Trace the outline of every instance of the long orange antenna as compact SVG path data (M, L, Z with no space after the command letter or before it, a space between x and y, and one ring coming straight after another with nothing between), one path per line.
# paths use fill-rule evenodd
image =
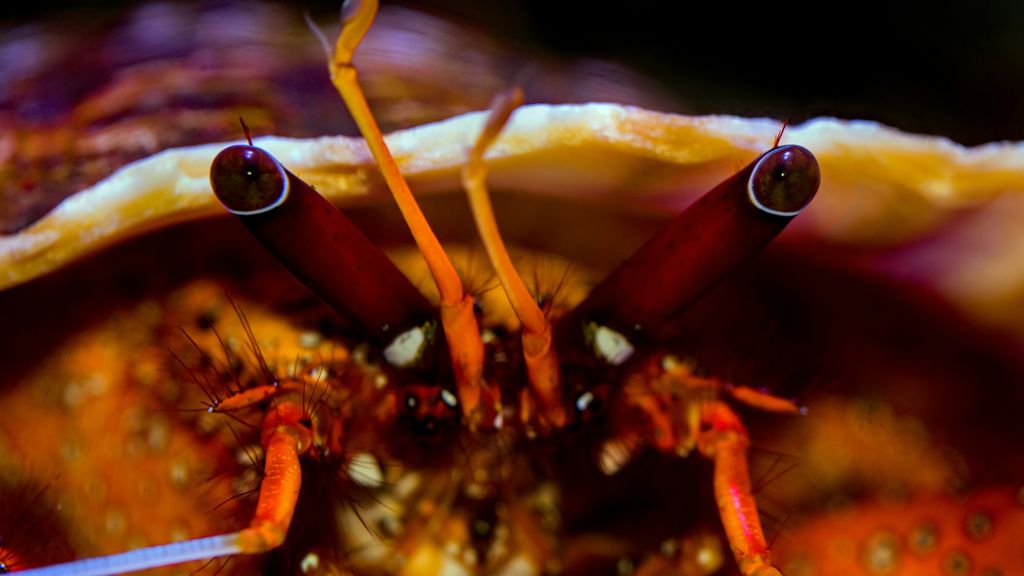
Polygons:
M395 161L390 153L358 82L357 72L352 63L353 54L375 17L378 6L377 0L346 0L342 12L342 30L337 43L333 60L329 64L331 79L347 106L377 163L388 186L431 272L440 293L441 305L441 320L449 345L461 404L464 412L472 412L479 403L483 364L483 346L471 296L465 294L461 280L415 200Z
M490 107L490 114L486 124L470 152L462 173L462 181L467 193L478 231L489 257L515 312L522 324L522 339L529 380L533 393L540 404L543 416L550 424L560 427L566 422L561 400L561 391L557 357L553 347L551 326L515 269L498 229L486 184L487 168L483 158L487 149L503 129L514 110L523 103L523 93L518 87L495 96Z

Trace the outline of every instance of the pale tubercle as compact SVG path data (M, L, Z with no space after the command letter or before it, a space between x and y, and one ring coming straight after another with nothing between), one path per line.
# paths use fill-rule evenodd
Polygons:
M781 124L778 120L714 116L681 116L610 104L530 105L517 110L503 133L487 152L492 189L596 201L669 215L771 146ZM1024 197L1024 143L994 143L968 149L944 138L908 134L871 122L820 118L786 128L781 143L803 145L814 152L822 169L822 186L814 203L798 220L793 234L849 245L897 246L928 234L961 212L1007 194ZM0 237L0 289L20 284L121 240L178 222L221 214L222 209L211 192L208 174L212 159L228 142L167 150L120 168L105 179L70 196L47 215L17 234ZM254 141L336 204L388 200L366 145L356 138L338 136L309 139L266 137ZM487 114L480 111L391 134L386 140L414 192L424 194L461 194L458 174ZM1006 230L1009 244L1024 244L1024 230Z

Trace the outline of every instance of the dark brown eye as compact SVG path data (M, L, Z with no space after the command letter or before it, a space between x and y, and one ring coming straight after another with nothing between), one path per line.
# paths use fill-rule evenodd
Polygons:
M281 164L267 152L254 146L237 145L226 148L215 157L211 167L210 178L213 191L224 206L232 213L238 215L252 215L268 211L280 205L288 197L289 185L287 174Z
M788 217L795 216L812 200L817 191L820 181L820 172L818 164L812 153L803 147L794 145L786 145L771 150L763 155L754 167L749 180L748 189L751 200L758 209L772 215Z

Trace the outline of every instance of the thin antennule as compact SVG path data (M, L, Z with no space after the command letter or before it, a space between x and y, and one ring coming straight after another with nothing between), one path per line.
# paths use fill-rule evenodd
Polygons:
M774 139L772 147L773 149L778 147L780 143L782 137L788 125L789 120L788 119L784 119L783 123L780 129L776 135Z
M462 171L462 182L466 191L479 234L490 259L514 310L522 325L522 341L531 389L542 405L544 417L555 426L564 426L565 414L561 402L560 378L555 350L553 346L551 325L516 271L499 231L486 185L487 167L483 157L486 151L502 130L513 112L523 101L523 91L517 87L497 95L492 101L486 124L470 152Z
M321 29L318 27L308 9L307 7L303 13L305 23L315 36L320 43L328 60L333 58L331 46L327 38Z
M378 4L377 0L347 0L342 9L342 30L337 43L333 60L329 62L329 70L332 81L348 108L368 146L425 260L439 290L441 302L441 319L448 342L463 410L468 413L474 410L479 402L483 363L483 345L473 307L473 298L465 293L462 282L420 209L387 146L358 82L357 73L351 61L353 54L376 15Z
M250 130L246 123L245 124L244 118L240 116L239 119L242 128L247 141L251 147L253 143Z

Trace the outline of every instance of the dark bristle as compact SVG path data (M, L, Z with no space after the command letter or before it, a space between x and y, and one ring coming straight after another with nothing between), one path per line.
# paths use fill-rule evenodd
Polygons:
M768 548L770 549L774 548L774 546L778 538L784 531L787 525L792 517L793 512L789 511L785 516L771 536L768 541Z
M783 123L775 137L771 148L776 148L778 147L784 132L788 126L789 120L785 119Z
M219 370L222 374L226 374L234 382L235 386L233 389L229 387L229 391L233 394L239 394L245 389L239 375L244 366L236 356L231 351L226 342L216 328L210 328L219 344L225 359L225 366L223 370ZM213 362L212 356L208 356ZM217 369L214 363L214 369Z
M58 506L50 496L51 484L39 484L37 481L4 475L0 475L0 528L0 562L6 566L7 570L16 572L26 566L38 566L71 560L75 555L71 542L71 528L62 522Z
M236 315L243 329L251 353L255 359L265 383L273 383L277 381L277 377L270 368L262 351L248 319L243 309L232 299L230 295L226 296Z
M797 468L799 462L795 461L795 457L781 454L777 454L775 459L769 468L762 473L752 483L752 490L755 494L760 492L764 488L782 478ZM786 466L780 466L784 459L794 459ZM777 467L781 469L776 470Z
M548 299L544 308L545 314L550 317L552 311L559 309L565 304L561 301L569 287L570 278L574 267L569 262L565 267L556 285L550 290Z
M221 400L215 393L213 387L209 385L209 381L205 383L201 382L196 374L169 345L166 350L177 363L189 376L196 385L203 393L207 397L210 406L216 406Z

